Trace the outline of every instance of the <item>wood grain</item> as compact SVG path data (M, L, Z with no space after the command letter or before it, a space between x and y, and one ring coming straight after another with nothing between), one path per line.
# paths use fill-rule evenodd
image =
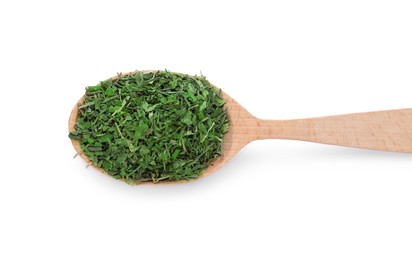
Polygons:
M223 152L224 156L217 161L202 174L207 177L225 164L238 153L241 149L249 143L255 140L270 139L285 139L305 141L350 147L395 152L412 153L412 109L405 109L360 113L315 118L288 120L265 120L259 119L253 116L226 93L222 92L224 97L227 101L227 106L230 119L230 130L225 136L224 141Z
M275 120L259 120L260 127L256 131L256 139L265 139L269 138L288 139L307 141L327 144L368 149L386 151L412 153L412 109L402 109L400 110L395 110L361 113L306 119L277 121Z

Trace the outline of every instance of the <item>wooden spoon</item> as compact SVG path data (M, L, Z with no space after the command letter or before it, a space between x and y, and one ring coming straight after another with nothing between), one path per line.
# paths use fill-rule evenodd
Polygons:
M315 118L286 120L264 120L254 117L250 113L227 94L222 91L223 98L225 99L228 113L230 120L230 129L225 135L223 141L223 155L212 163L202 174L201 177L205 177L210 175L219 169L235 156L240 150L250 142L255 140L270 139L285 139L306 141L327 144L376 150L407 153L412 153L412 109L405 109L360 113ZM69 132L73 131L78 115L78 106L84 103L82 97L72 110L69 121ZM75 149L80 155L89 165L93 165L89 158L82 152L79 141L72 139L72 143ZM103 169L96 167L99 171L108 175ZM179 183L188 181L180 181L178 182L159 182L162 183ZM151 182L143 182L137 184L154 184Z

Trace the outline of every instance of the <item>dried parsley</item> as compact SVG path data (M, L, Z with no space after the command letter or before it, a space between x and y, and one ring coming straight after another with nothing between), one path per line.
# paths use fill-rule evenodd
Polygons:
M129 183L188 180L198 178L203 170L215 159L221 155L223 135L228 131L229 125L224 100L219 92L202 76L192 76L164 71L154 72L137 72L104 81L95 86L87 87L83 103L79 108L79 112L74 131L68 135L73 139L79 139L83 151L97 167L102 168L115 178L124 180Z

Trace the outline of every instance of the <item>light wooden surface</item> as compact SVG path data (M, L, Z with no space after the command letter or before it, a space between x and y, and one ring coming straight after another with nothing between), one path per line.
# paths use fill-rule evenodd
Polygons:
M223 96L227 102L226 104L228 113L230 120L230 131L224 136L223 149L223 156L214 161L202 174L203 178L215 172L224 165L237 154L240 150L250 142L263 139L286 139L306 141L335 145L368 149L395 152L412 153L412 109L405 109L360 113L315 118L287 120L265 120L259 119L253 116L244 108L228 95L222 91ZM69 121L69 131L73 131L77 118L78 110L78 106L83 103L82 97L72 110ZM92 162L81 151L80 142L77 140L71 140L75 149L88 164L93 166ZM167 184L182 183L187 181L179 182L167 182ZM108 175L103 169L96 167L101 172ZM141 184L153 184L149 182Z
M203 176L208 176L220 168L232 158L245 146L250 142L255 140L270 139L285 139L307 141L319 143L359 148L395 152L412 153L412 109L405 109L370 112L304 119L284 120L265 120L259 119L253 116L227 94L223 93L224 97L227 101L227 106L230 119L230 131L225 135L223 150L224 156L217 161L203 173Z

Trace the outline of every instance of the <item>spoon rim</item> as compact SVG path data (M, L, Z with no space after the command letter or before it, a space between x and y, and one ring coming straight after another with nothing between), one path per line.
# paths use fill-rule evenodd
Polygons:
M192 182L197 180L202 179L210 175L220 169L225 163L225 153L211 161L207 168L203 169L198 177L193 179L174 181L160 181L156 182L150 181L130 181L122 178L116 179L126 183L133 186L142 185L165 185L180 184ZM82 151L80 140L70 138L72 144L77 153L76 153L75 157L80 156L87 164L86 168L91 166L99 172L112 178L114 177L102 168L95 165L86 154ZM75 126L77 121L79 108L84 103L85 99L84 100L85 95L83 95L77 102L71 111L68 123L68 129L69 133L75 130ZM162 70L136 70L131 72L123 73L119 73L115 76L111 77L105 80L114 80L122 76L124 76L139 72L147 73L154 72L158 72ZM222 153L224 148L223 147L225 143L230 135L231 129L231 120L229 110L226 102L225 106L229 121L229 131L224 134L222 145ZM209 82L211 86L220 91L222 98L227 102L230 98L233 102L234 100L219 88ZM182 74L184 73L171 72L178 74ZM215 168L214 170L210 170L211 168Z

